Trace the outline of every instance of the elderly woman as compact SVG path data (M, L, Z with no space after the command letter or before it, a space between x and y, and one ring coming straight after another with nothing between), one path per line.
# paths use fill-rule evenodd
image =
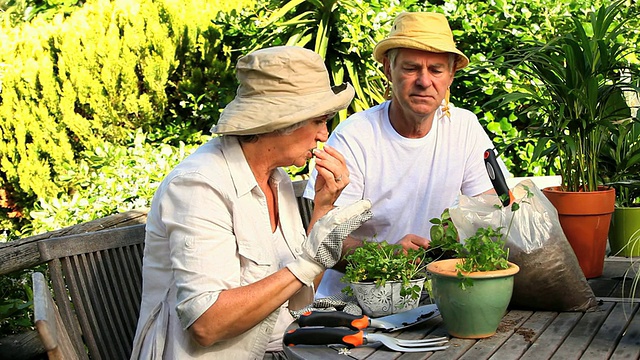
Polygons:
M274 47L256 51L240 59L237 64L237 76L240 84L235 99L226 107L212 132L221 135L206 143L174 169L164 180L155 194L147 220L143 274L143 295L132 359L254 359L281 358L281 337L292 318L288 309L304 307L313 300L313 281L325 268L333 266L339 259L343 240L335 233L348 233L370 217L368 200L335 209L333 204L349 181L349 175L342 155L330 147L316 149L317 141L327 141L328 133L326 123L337 111L345 109L353 98L354 90L349 84L331 88L328 73L320 56L309 50L297 47ZM305 234L290 179L281 167L290 165L303 166L312 156L316 157L318 176L309 236Z

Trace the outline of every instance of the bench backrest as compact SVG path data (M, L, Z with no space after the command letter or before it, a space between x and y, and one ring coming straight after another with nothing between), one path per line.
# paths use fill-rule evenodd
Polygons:
M35 326L44 347L50 360L73 360L80 359L77 354L67 332L66 327L52 298L49 287L42 273L35 271L32 275L33 286L34 314Z
M140 224L113 229L42 240L37 243L41 259L48 264L50 277L60 315L79 359L103 359L107 360L128 359L131 353L140 307L142 292L142 262L145 233L145 224ZM294 190L305 228L308 226L312 208L312 202L302 197L307 180L294 182ZM46 302L43 296L39 296L41 302Z
M304 226L306 230L308 227L313 209L313 202L303 197L303 193L308 181L306 180L301 180L297 181L293 181L293 185L296 198L301 215Z
M145 231L145 224L136 225L90 233L43 240L38 243L41 258L48 262L49 274L59 310L77 354L81 358L87 358L85 344L92 359L128 359L130 355L139 312L142 287L142 262Z

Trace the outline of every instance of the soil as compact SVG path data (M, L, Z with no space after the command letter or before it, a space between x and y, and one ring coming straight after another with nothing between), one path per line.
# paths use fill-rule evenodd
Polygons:
M526 328L520 328L515 332L518 334L522 336L527 343L531 344L533 339L535 338L536 334L532 329Z
M520 267L520 272L514 277L514 290L510 306L511 308L556 311L588 311L597 308L597 300L581 269L570 245L564 236L560 235L547 239L543 247L535 250L528 254L523 251L516 253L512 252L509 260L515 263Z

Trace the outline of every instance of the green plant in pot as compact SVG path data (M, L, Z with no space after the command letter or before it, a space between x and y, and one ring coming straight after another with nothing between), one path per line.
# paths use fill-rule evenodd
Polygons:
M534 160L545 157L551 165L558 164L557 170L562 176L562 186L542 189L544 193L557 209L563 230L570 243L587 279L602 275L610 217L614 209L614 189L604 186L601 176L600 161L604 144L608 141L611 129L619 121L630 118L630 108L624 98L625 91L638 91L632 80L639 76L638 67L627 60L638 52L637 45L627 41L627 35L634 31L632 21L638 17L622 13L630 10L625 1L617 1L599 8L586 19L576 13L571 28L559 30L560 35L545 43L524 44L506 55L503 65L512 69L516 78L515 91L495 99L503 104L518 101L522 106L522 121L527 124L526 135L538 140L533 154Z
M609 235L609 241L612 255L640 257L640 243L631 241L633 233L640 232L640 122L638 122L636 109L635 117L620 122L612 131L610 139L605 145L601 166L604 171L606 184L615 188L616 193L615 210L612 217Z
M349 295L355 296L364 313L369 316L376 317L392 314L417 307L426 277L426 265L430 262L425 249L412 249L405 251L400 244L390 244L386 242L364 241L363 245L345 256L346 264L345 273L341 280L348 285L342 290Z
M433 261L426 267L431 276L431 284L434 298L450 335L461 338L484 338L492 336L496 331L511 299L515 275L519 270L518 266L508 261L509 252L506 247L502 228L494 229L490 227L481 228L472 236L459 242L457 232L448 211L446 209L440 218L432 219L430 248L443 250L443 254L453 255L453 258Z

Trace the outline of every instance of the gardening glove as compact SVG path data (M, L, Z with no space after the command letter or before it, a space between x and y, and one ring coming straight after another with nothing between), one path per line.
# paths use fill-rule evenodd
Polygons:
M304 285L311 286L316 276L323 272L327 268L333 267L341 258L342 246L344 240L350 233L372 217L370 209L372 203L368 200L360 200L347 206L334 208L316 222L307 238L303 243L301 252L294 261L286 266Z

